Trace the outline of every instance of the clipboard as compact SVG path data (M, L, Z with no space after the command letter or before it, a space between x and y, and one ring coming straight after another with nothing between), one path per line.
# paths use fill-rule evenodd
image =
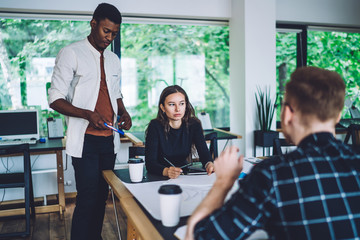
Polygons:
M64 137L63 128L63 124L62 119L58 118L59 119L53 118L48 118L47 120L48 134L48 138L51 139L63 138Z
M213 130L212 124L211 123L209 114L205 112L202 112L197 114L198 119L200 120L203 128L203 130Z

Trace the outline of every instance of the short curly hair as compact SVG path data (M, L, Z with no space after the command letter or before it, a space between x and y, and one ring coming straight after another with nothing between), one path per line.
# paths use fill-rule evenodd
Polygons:
M97 21L98 22L107 18L108 19L114 23L117 24L121 24L122 20L122 17L120 11L114 6L110 4L106 3L102 3L98 5L93 14L93 19Z

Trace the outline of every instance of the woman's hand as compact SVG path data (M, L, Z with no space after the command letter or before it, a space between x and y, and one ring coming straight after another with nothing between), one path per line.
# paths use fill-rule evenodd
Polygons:
M215 167L213 163L214 162L210 162L210 160L206 165L206 171L208 175L211 175L214 171L215 173Z
M181 174L182 174L183 170L180 168L174 167L170 167L168 168L164 168L163 172L163 176L167 176L171 179L175 179L176 178Z

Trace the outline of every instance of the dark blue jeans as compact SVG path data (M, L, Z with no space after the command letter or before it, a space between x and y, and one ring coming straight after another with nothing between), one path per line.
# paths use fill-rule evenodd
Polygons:
M90 240L90 239L97 240L101 239L101 235L105 210L105 206L109 190L108 185L102 176L102 170L113 170L116 157L114 153L113 136L107 137L95 136L86 134L85 137L82 158L78 158L72 157L72 163L74 168L77 193L76 204L72 219L71 238L73 240L83 239Z

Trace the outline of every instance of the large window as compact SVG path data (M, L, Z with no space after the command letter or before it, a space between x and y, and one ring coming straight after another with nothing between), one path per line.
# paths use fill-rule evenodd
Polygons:
M277 79L277 92L280 96L283 92L283 84L287 82L290 77L290 73L294 70L294 66L298 67L306 65L311 66L315 66L335 71L339 73L344 79L346 86L346 94L345 105L342 118L351 118L349 107L354 106L360 109L360 103L359 99L360 93L360 48L359 44L360 40L360 34L353 29L345 29L318 27L302 26L293 26L293 31L284 32L279 30L276 37L277 47L277 68L278 72ZM295 43L295 35L291 32L302 29L296 36L297 41ZM291 60L295 58L298 60L296 66ZM278 108L278 120L279 118L280 108ZM289 65L291 69L289 72ZM285 70L283 69L285 64Z
M150 120L156 117L160 93L166 86L176 84L182 86L188 94L190 101L197 112L206 111L211 117L213 125L219 127L229 127L229 74L228 70L229 62L229 29L225 26L205 26L183 25L151 24L122 24L121 31L121 57L123 74L122 81L122 86L124 97L124 101L133 118L133 129L143 131Z
M133 131L143 131L150 119L155 118L159 96L163 88L168 85L177 84L182 86L187 92L191 101L197 112L204 111L208 112L215 127L229 127L229 119L229 30L227 26L166 24L143 24L123 23L121 27L120 44L121 42L122 80L121 84L124 97L124 101L133 118ZM0 19L0 109L37 108L42 112L43 117L41 124L45 135L46 129L46 118L54 115L61 116L49 108L47 102L47 89L50 85L51 77L56 55L62 47L86 37L90 33L89 21L49 20L7 19Z
M291 73L296 69L297 63L297 57L296 32L290 32L282 30L276 33L276 64L277 72L276 70L277 82L277 87L278 103L282 101L285 90L285 85L288 80ZM280 107L278 107L276 115L278 120L280 119ZM277 104L279 106L282 104Z
M346 105L343 111L343 118L350 118L351 116L348 110L353 105L360 109L360 103L359 99L360 91L359 89L360 85L360 33L346 32L343 30L311 30L311 27L308 32L308 56L307 61L309 66L316 66L338 72L343 78L346 84Z
M50 20L0 19L0 109L4 110L26 108L37 108L42 114L40 125L41 134L46 136L47 132L46 127L46 117L53 116L60 117L60 115L50 110L47 101L47 89L49 85L56 56L61 48L70 43L81 39L87 36L90 28L89 23L84 21Z

